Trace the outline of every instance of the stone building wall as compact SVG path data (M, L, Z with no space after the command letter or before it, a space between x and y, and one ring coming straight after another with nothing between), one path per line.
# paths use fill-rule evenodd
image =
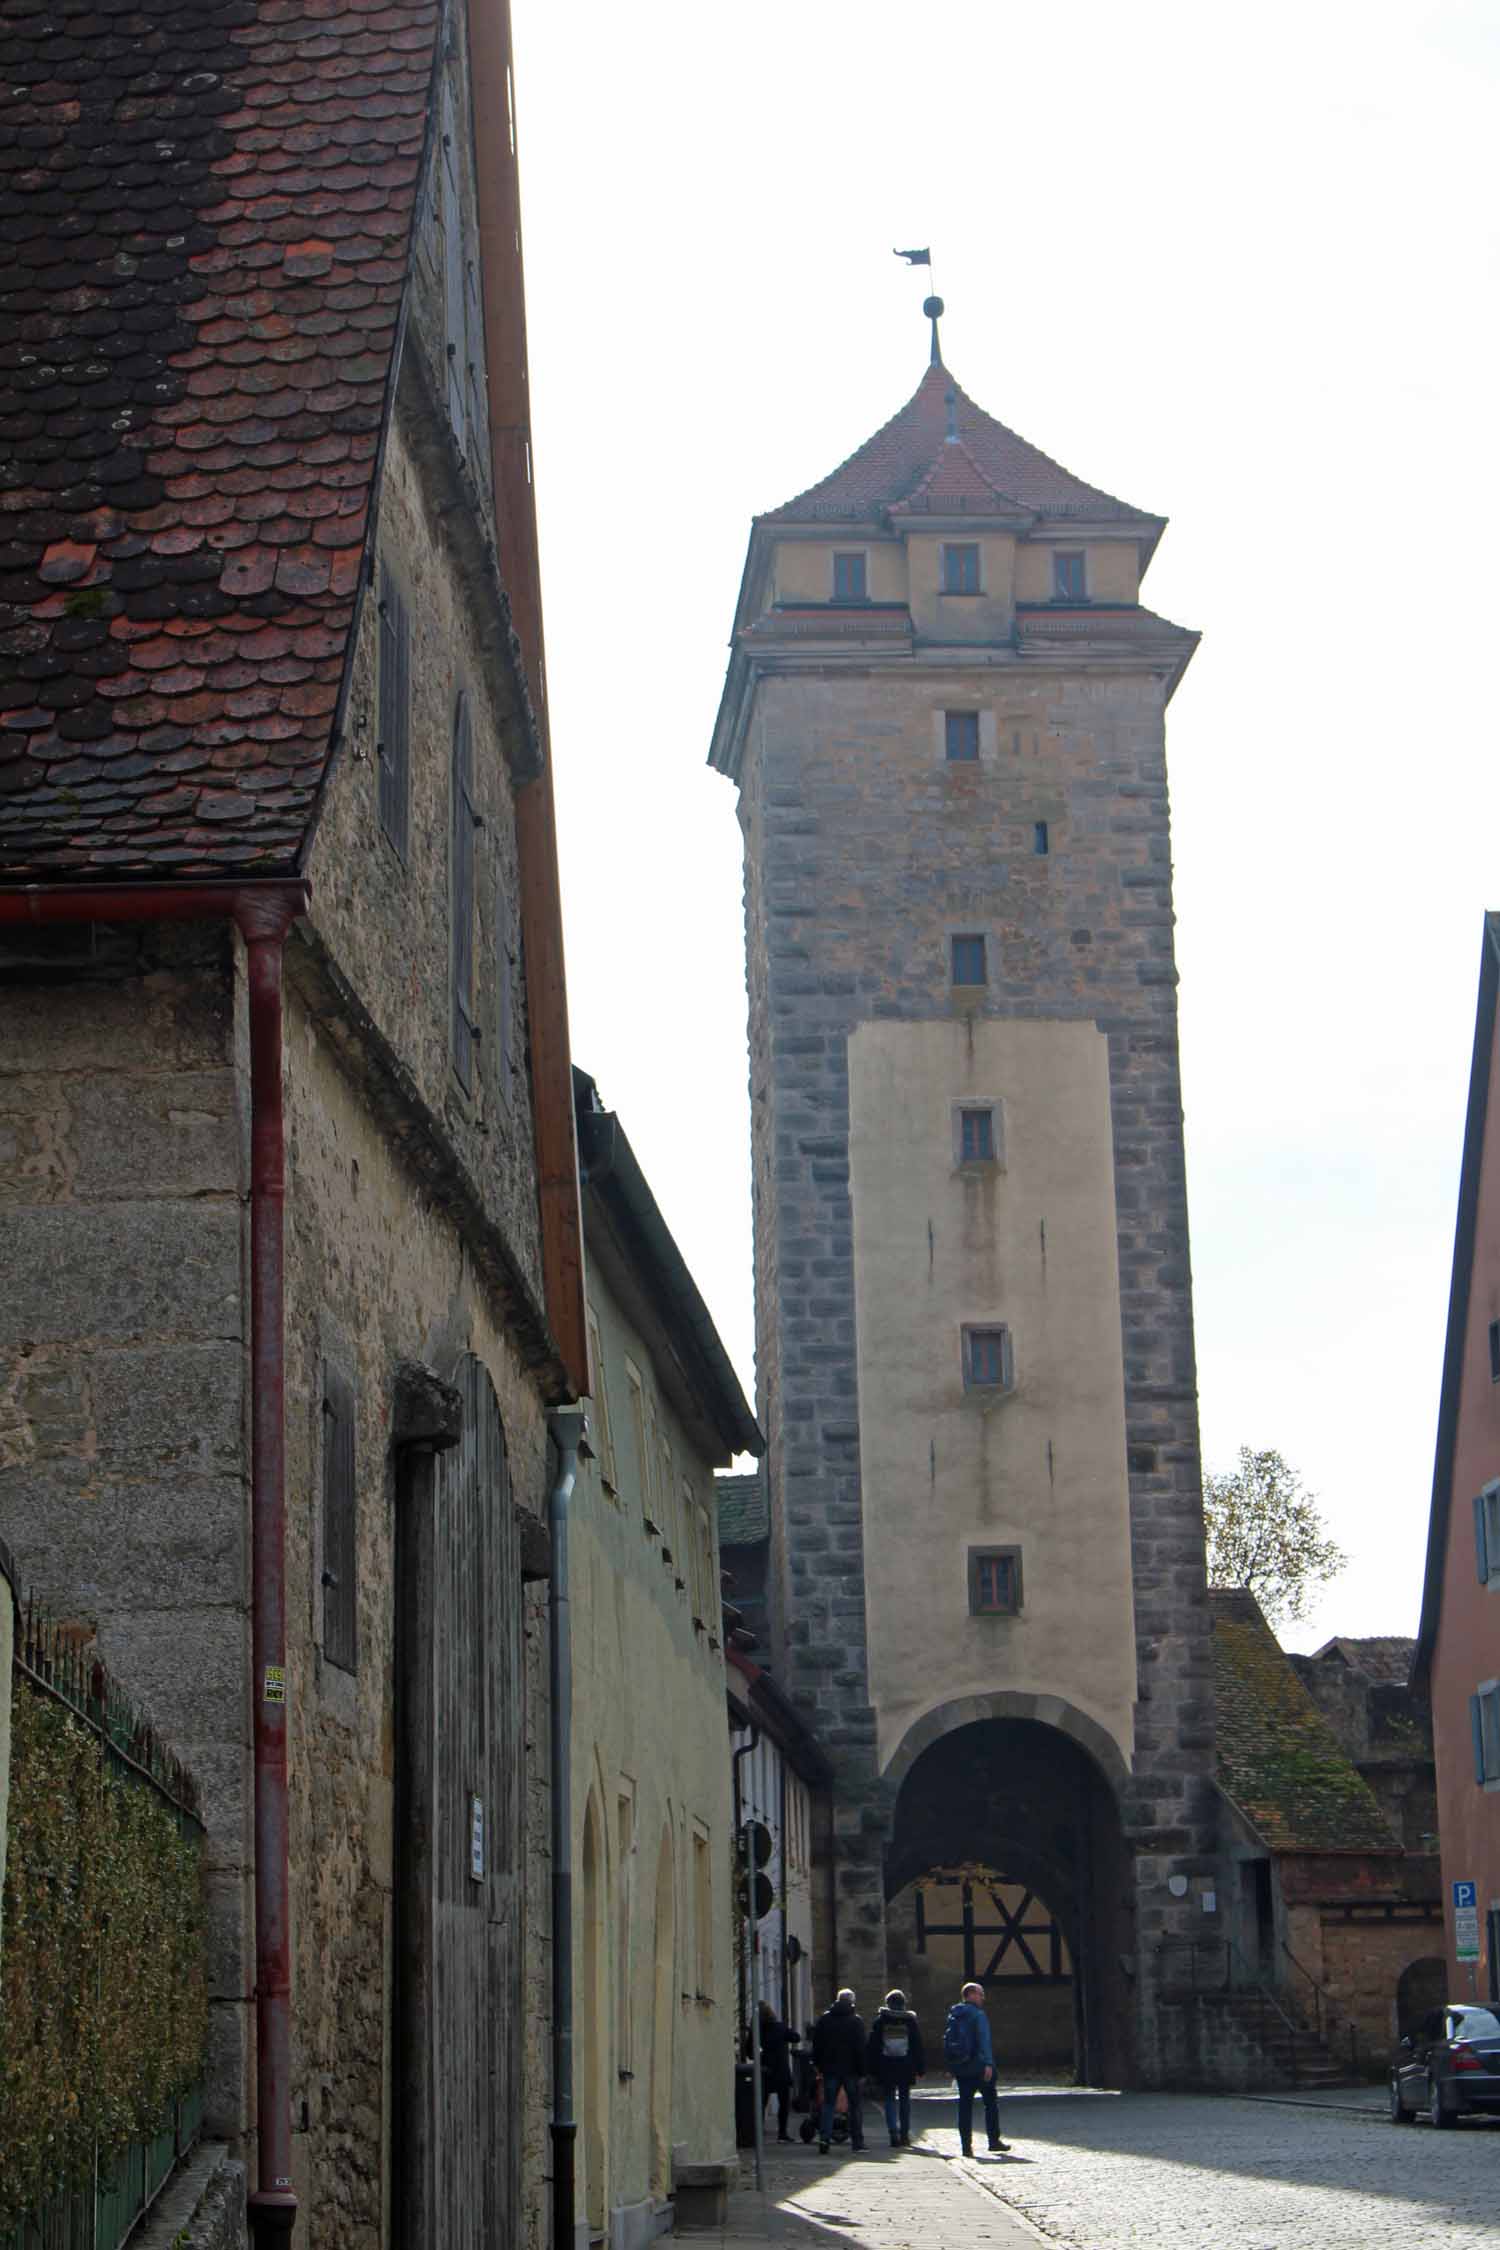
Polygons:
M0 1528L22 1577L59 1616L97 1624L100 1652L171 1739L202 1785L211 1916L209 2127L233 2133L242 2119L249 2030L249 1738L243 1225L247 1096L235 1062L233 948L224 926L11 932L0 938L0 1433Z
M839 1766L840 1977L871 1983L883 1972L879 1856L887 1814L877 1769L866 1635L848 1152L848 1033L864 1017L920 1018L950 1013L946 941L956 929L986 931L992 977L980 1013L1094 1019L1109 1037L1139 1696L1134 1767L1122 1810L1137 1859L1142 1950L1173 1921L1165 1877L1213 1852L1212 1725L1176 1016L1162 684L1147 676L919 670L773 675L758 682L740 774L746 847L760 1411L770 1439L781 1676ZM934 753L936 714L953 701L994 711L994 757L949 765ZM1151 2069L1150 1996L1142 1998L1142 2066ZM1031 850L1037 820L1049 823L1049 855Z

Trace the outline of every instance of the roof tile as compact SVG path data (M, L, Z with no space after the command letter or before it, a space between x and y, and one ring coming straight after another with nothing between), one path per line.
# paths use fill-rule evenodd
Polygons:
M321 781L358 590L389 367L407 262L439 10L435 0L54 0L45 8L14 0L0 23L0 84L15 88L0 156L0 221L11 255L0 281L0 438L12 468L0 509L0 867L13 876L273 870L293 866Z

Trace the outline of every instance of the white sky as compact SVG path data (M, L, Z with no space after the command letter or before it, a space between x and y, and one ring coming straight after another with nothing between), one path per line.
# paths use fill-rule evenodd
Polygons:
M1320 1498L1351 1565L1290 1644L1310 1648L1327 1635L1416 1629L1482 911L1499 902L1493 697L1497 214L1494 163L1500 12L1485 0L1306 0L1245 11L1167 0L959 0L925 11L880 0L766 0L747 10L690 0L513 0L539 504L574 1051L621 1117L754 1399L741 857L733 788L704 765L751 517L829 471L907 399L926 365L925 276L896 263L891 247L932 243L946 360L972 397L1084 478L1171 518L1144 599L1206 637L1168 716L1190 1201L1205 1462L1227 1468L1240 1443L1280 1448Z

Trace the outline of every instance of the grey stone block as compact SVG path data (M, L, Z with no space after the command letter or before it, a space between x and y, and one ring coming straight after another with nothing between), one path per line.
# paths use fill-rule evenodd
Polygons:
M241 1335L241 1214L237 1200L192 1202L164 1201L96 1207L69 1205L0 1214L0 1271L7 1279L0 1297L0 1348L58 1340L169 1337L222 1339Z
M75 1164L74 1190L77 1195L109 1197L157 1193L193 1194L211 1190L236 1192L240 1184L236 1077L231 1069L190 1073L135 1073L80 1078L67 1083L68 1131Z

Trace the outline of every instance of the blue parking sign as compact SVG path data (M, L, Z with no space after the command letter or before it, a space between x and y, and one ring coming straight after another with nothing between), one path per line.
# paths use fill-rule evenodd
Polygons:
M1452 1901L1455 1910L1474 1909L1477 1904L1477 1887L1475 1881L1463 1881L1455 1880L1452 1884Z

